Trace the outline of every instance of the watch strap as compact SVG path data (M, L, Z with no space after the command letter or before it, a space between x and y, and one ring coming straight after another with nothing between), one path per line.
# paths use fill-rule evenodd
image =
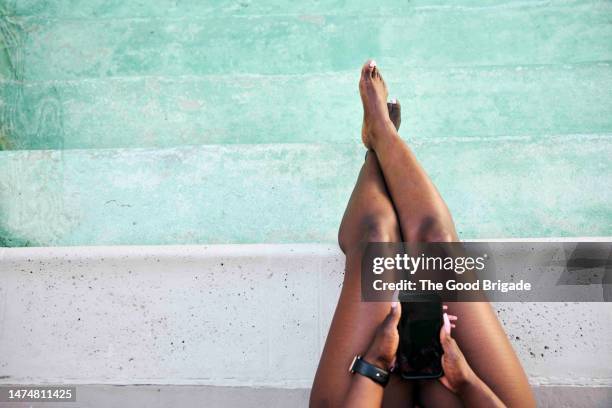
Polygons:
M388 372L365 361L360 356L356 356L352 363L349 371L352 373L357 373L364 376L369 378L384 387L388 382L390 376Z

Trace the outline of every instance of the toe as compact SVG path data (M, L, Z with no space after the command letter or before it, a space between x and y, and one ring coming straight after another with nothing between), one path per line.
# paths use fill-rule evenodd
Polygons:
M380 71L378 66L375 60L371 60L370 65L372 68L372 78L380 78Z
M394 98L390 101L394 104L394 108L398 113L399 115L401 112L401 105L399 100L395 98Z
M401 105L398 99L393 98L395 99L392 99L392 102L394 102L394 115L396 119L395 126L398 131L401 123Z
M363 66L362 69L362 78L366 79L371 78L374 70L376 66L376 62L373 60L367 60Z
M401 108L398 101L394 98L395 99L391 99L391 101L387 103L387 105L389 116L396 129L399 130L399 129L401 122Z

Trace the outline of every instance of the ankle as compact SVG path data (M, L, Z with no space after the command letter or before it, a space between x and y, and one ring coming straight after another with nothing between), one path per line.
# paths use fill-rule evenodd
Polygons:
M387 119L378 123L372 125L370 138L372 145L372 149L376 151L377 146L382 142L392 140L399 136L395 127L395 126L390 119Z

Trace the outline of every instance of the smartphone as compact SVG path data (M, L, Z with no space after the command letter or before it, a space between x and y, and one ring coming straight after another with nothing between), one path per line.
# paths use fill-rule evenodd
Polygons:
M398 326L400 341L397 356L397 366L402 377L406 379L429 379L438 378L443 375L441 360L443 352L439 338L440 330L443 324L443 312L441 299L435 295L400 295L399 300L402 305L402 313Z

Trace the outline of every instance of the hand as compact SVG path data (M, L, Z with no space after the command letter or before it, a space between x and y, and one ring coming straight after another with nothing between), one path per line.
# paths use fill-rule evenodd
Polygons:
M445 374L439 380L444 386L454 393L458 393L475 379L475 375L455 341L451 336L451 329L456 324L451 324L451 320L456 321L457 316L450 316L446 313L443 314L444 324L440 331L440 340L444 353L442 357L442 367Z
M399 334L397 328L401 313L401 304L398 302L392 302L391 309L385 319L380 325L377 330L374 338L363 358L367 362L385 370L391 370L395 362L396 354L399 343Z

